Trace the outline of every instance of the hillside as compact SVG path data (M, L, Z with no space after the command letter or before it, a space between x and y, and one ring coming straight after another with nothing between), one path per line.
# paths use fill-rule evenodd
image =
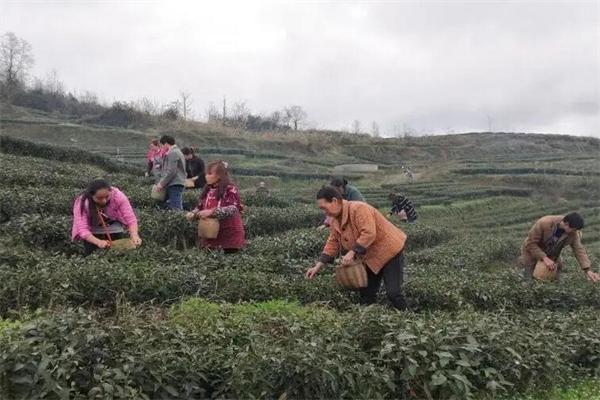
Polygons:
M569 249L564 252L566 266L559 284L525 283L515 265L521 243L533 221L544 215L580 211L586 219L583 240L597 271L600 254L600 188L598 140L560 136L479 133L408 139L375 139L325 132L251 134L196 123L157 127L144 131L92 125L55 115L14 108L0 119L0 342L1 398L91 398L440 398L562 398L588 399L597 394L600 351L598 344L600 292L582 275ZM400 312L378 305L359 308L354 294L334 286L333 268L324 270L314 281L305 280L304 273L319 255L327 233L315 231L324 216L314 205L315 191L329 179L335 164L377 162L382 170L352 178L369 202L388 214L388 192L404 192L415 203L420 218L414 226L391 220L407 233L405 292L409 310ZM205 159L224 157L232 164L245 206L243 220L249 243L247 249L235 257L196 249L196 229L179 214L161 210L149 196L150 180L143 177L142 158L149 139L163 133L172 133L184 144L198 146ZM70 241L71 208L74 196L95 176L105 176L128 195L139 219L142 249L128 253L106 252L82 258L82 245ZM253 193L257 181L266 180L273 193L268 200ZM197 202L198 190L184 192L186 208ZM416 174L411 184L401 172L400 165L408 164Z
M322 158L327 163L349 161L369 161L392 165L410 161L417 162L493 159L506 162L512 157L516 159L550 159L565 155L596 156L600 148L600 139L553 135L536 135L505 133L475 133L394 139L378 139L363 135L355 135L324 131L308 131L281 133L254 133L197 122L180 122L153 127L143 131L88 124L57 114L51 114L0 103L0 132L35 141L65 146L77 146L91 150L115 154L118 147L125 155L143 152L147 145L147 139L165 133L174 135L185 145L192 145L212 151L218 149L241 149L258 154L293 154L299 157ZM323 157L322 151L327 151L327 157Z
M569 251L565 252L567 267L560 284L524 283L514 266L520 243L531 223L541 215L580 210L587 219L584 240L596 268L600 253L600 203L597 193L597 177L529 172L513 176L444 172L401 187L418 203L418 224L400 226L408 233L406 294L409 311L399 312L380 306L358 307L353 294L335 287L331 268L310 282L302 275L319 254L326 235L315 231L323 216L313 203L314 192L322 181L293 178L273 180L275 191L269 201L248 193L255 176L239 176L245 204L244 223L250 244L242 254L231 256L194 249L196 230L177 213L160 211L148 195L150 182L141 176L141 170L82 150L52 147L1 136L0 245L0 369L5 379L0 386L2 398L35 398L49 392L65 398L236 398L249 396L276 398L470 398L516 398L525 393L534 399L550 398L566 389L582 395L568 398L589 399L598 383L594 377L600 354L598 343L600 292L582 277ZM128 195L137 213L144 242L141 250L125 254L110 252L83 258L80 244L70 243L71 201L92 176L106 176ZM358 182L368 201L382 201L389 187L381 174ZM538 186L550 186L568 199L545 196ZM197 190L184 193L188 208L198 197ZM511 187L511 182L530 183L528 190Z

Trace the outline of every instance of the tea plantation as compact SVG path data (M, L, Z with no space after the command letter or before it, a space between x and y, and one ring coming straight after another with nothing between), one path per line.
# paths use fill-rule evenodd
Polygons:
M271 198L254 195L250 181L257 173L246 166L237 172L246 207L243 216L250 245L239 256L205 252L195 248L195 227L177 213L160 210L149 196L151 182L136 165L122 164L86 151L36 144L3 136L0 142L0 399L181 399L232 398L305 399L322 398L427 399L600 398L600 287L585 280L569 250L565 251L566 270L560 283L525 283L515 265L521 243L531 224L543 215L580 211L587 220L583 238L596 271L600 254L600 196L597 151L543 161L549 154L522 160L509 153L480 160L476 156L437 163L411 185L386 181L392 162L382 174L355 180L368 201L387 212L387 194L392 190L406 194L416 203L420 218L415 225L397 224L408 233L406 295L409 311L398 312L387 306L383 295L379 306L359 307L354 293L336 288L332 267L310 282L303 277L320 252L327 233L315 230L323 218L313 201L316 190L326 181L318 174L297 170L274 180ZM141 249L127 253L101 252L83 258L81 245L70 242L71 205L90 178L104 175L129 196L140 220ZM183 201L191 207L200 192L187 190ZM542 162L555 163L551 168L539 168Z

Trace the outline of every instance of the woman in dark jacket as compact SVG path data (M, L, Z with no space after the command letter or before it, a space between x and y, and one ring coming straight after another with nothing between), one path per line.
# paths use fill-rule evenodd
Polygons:
M186 160L186 168L187 178L194 181L195 188L202 188L206 185L205 172L205 166L204 161L195 155L193 149L186 147L181 150Z

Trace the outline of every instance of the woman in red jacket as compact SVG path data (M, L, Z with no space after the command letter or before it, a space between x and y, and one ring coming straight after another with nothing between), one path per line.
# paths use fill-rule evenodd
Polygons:
M226 162L220 160L208 164L206 175L206 184L195 209L185 216L190 220L198 218L215 218L219 220L219 232L216 239L201 239L200 246L204 248L222 250L226 253L235 253L244 248L246 243L244 227L241 216L242 206L239 191L231 179Z

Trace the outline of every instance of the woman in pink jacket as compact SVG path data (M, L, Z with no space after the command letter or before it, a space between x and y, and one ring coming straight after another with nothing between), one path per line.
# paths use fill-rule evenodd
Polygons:
M147 160L147 171L145 175L154 177L156 182L160 181L161 176L160 175L163 161L164 163L165 151L161 147L160 143L158 139L151 140L149 149L146 156Z
M98 248L103 249L110 247L111 241L123 238L127 229L133 243L137 246L141 245L141 239L138 233L138 224L136 216L126 195L117 188L112 186L105 179L97 179L90 182L87 188L74 202L73 213L72 240L75 241L79 240L83 241L86 255L90 254Z

